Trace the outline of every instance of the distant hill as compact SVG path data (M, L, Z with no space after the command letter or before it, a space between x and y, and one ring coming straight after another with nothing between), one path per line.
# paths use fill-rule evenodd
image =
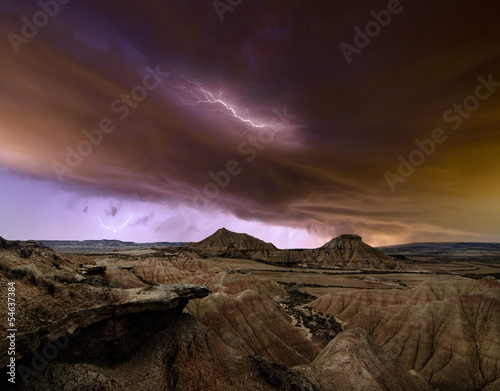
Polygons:
M401 269L405 269L404 264L396 261L389 255L364 243L359 235L345 234L337 237L328 242L321 247L315 250L318 266L326 267L337 266L352 268Z
M212 256L220 256L229 255L226 257L233 257L230 255L240 256L242 250L277 251L277 249L274 245L244 233L237 233L230 231L225 228L221 228L215 232L215 233L199 242L189 244L189 247L192 248L205 255Z
M404 257L416 259L431 259L438 258L441 260L459 260L482 261L500 261L500 243L464 242L422 242L418 243L411 243L399 245L395 245L380 247L378 249L386 253L396 257Z
M107 252L115 250L126 250L141 249L155 247L161 247L182 246L187 244L187 242L155 242L145 243L125 242L118 240L108 240L104 239L102 240L65 241L64 240L44 241L39 241L44 245L53 249L61 253L84 253Z
M272 244L246 234L237 233L221 228L213 234L200 242L188 244L187 248L194 250L204 256L239 259L249 259L277 265L350 269L409 270L413 268L407 263L396 260L383 252L365 244L359 235L342 235L333 239L318 249L288 249L284 250L278 249Z

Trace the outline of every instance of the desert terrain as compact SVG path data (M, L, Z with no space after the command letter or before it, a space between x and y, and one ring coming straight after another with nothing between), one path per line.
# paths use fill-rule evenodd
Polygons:
M99 241L84 244L57 242L51 243L0 241L0 279L3 288L13 281L16 287L16 384L8 382L9 344L6 329L2 329L2 381L6 389L25 390L424 390L495 390L500 388L500 295L498 246L485 244L396 246L375 250L356 235L341 235L317 249L283 250L252 236L232 232L223 228L198 243L151 243L144 245ZM2 289L2 300L7 303L7 289ZM8 318L5 305L1 317Z

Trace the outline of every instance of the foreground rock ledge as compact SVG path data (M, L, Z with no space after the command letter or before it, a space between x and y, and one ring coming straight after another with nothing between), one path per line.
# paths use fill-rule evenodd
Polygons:
M151 311L155 312L176 309L180 314L190 299L207 297L210 292L208 287L199 285L158 285L134 289L115 291L114 297L106 297L100 305L72 312L51 324L42 326L34 330L16 335L17 343L17 353L16 357L18 360L27 355L34 350L68 334L73 334L77 329L85 328L102 321L114 318ZM1 356L0 367L4 367L8 361L8 340L0 345Z

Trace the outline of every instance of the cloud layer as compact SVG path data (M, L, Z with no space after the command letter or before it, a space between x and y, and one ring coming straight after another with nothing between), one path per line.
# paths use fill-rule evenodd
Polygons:
M376 244L430 240L497 240L500 236L498 191L500 130L498 108L500 100L500 50L497 37L496 2L485 6L400 2L397 14L347 60L340 46L344 42L356 48L356 34L387 9L387 2L362 1L348 7L340 1L319 1L314 4L285 0L244 2L225 14L222 22L210 1L195 5L181 1L150 1L147 5L92 1L60 5L57 13L27 42L13 48L9 32L22 36L23 20L31 20L41 6L24 0L3 9L0 63L0 165L21 177L30 178L34 193L41 182L82 197L104 197L101 218L120 216L121 202L142 202L129 224L158 233L170 218L180 232L204 232L201 227L214 212L221 223L238 220L256 223L252 229L271 232L264 227L288 227L326 238L348 232L358 233ZM440 127L444 140L425 152L412 153ZM481 80L494 80L480 89L481 98L475 99ZM162 219L158 204L170 210ZM9 192L5 175L4 195ZM132 211L124 211L124 222Z

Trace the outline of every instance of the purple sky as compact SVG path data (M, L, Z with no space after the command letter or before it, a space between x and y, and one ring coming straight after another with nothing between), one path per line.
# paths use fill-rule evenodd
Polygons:
M342 233L357 233L373 246L416 241L500 241L499 175L500 171L500 35L497 18L499 7L495 2L451 4L416 1L318 1L311 4L298 0L244 1L224 12L215 10L213 2L164 1L134 2L71 1L64 5L48 0L46 11L35 1L0 3L2 41L0 45L0 235L10 239L117 239L138 241L189 241L202 239L221 227L248 233L283 247L315 247ZM361 29L370 32L371 37L356 37Z

